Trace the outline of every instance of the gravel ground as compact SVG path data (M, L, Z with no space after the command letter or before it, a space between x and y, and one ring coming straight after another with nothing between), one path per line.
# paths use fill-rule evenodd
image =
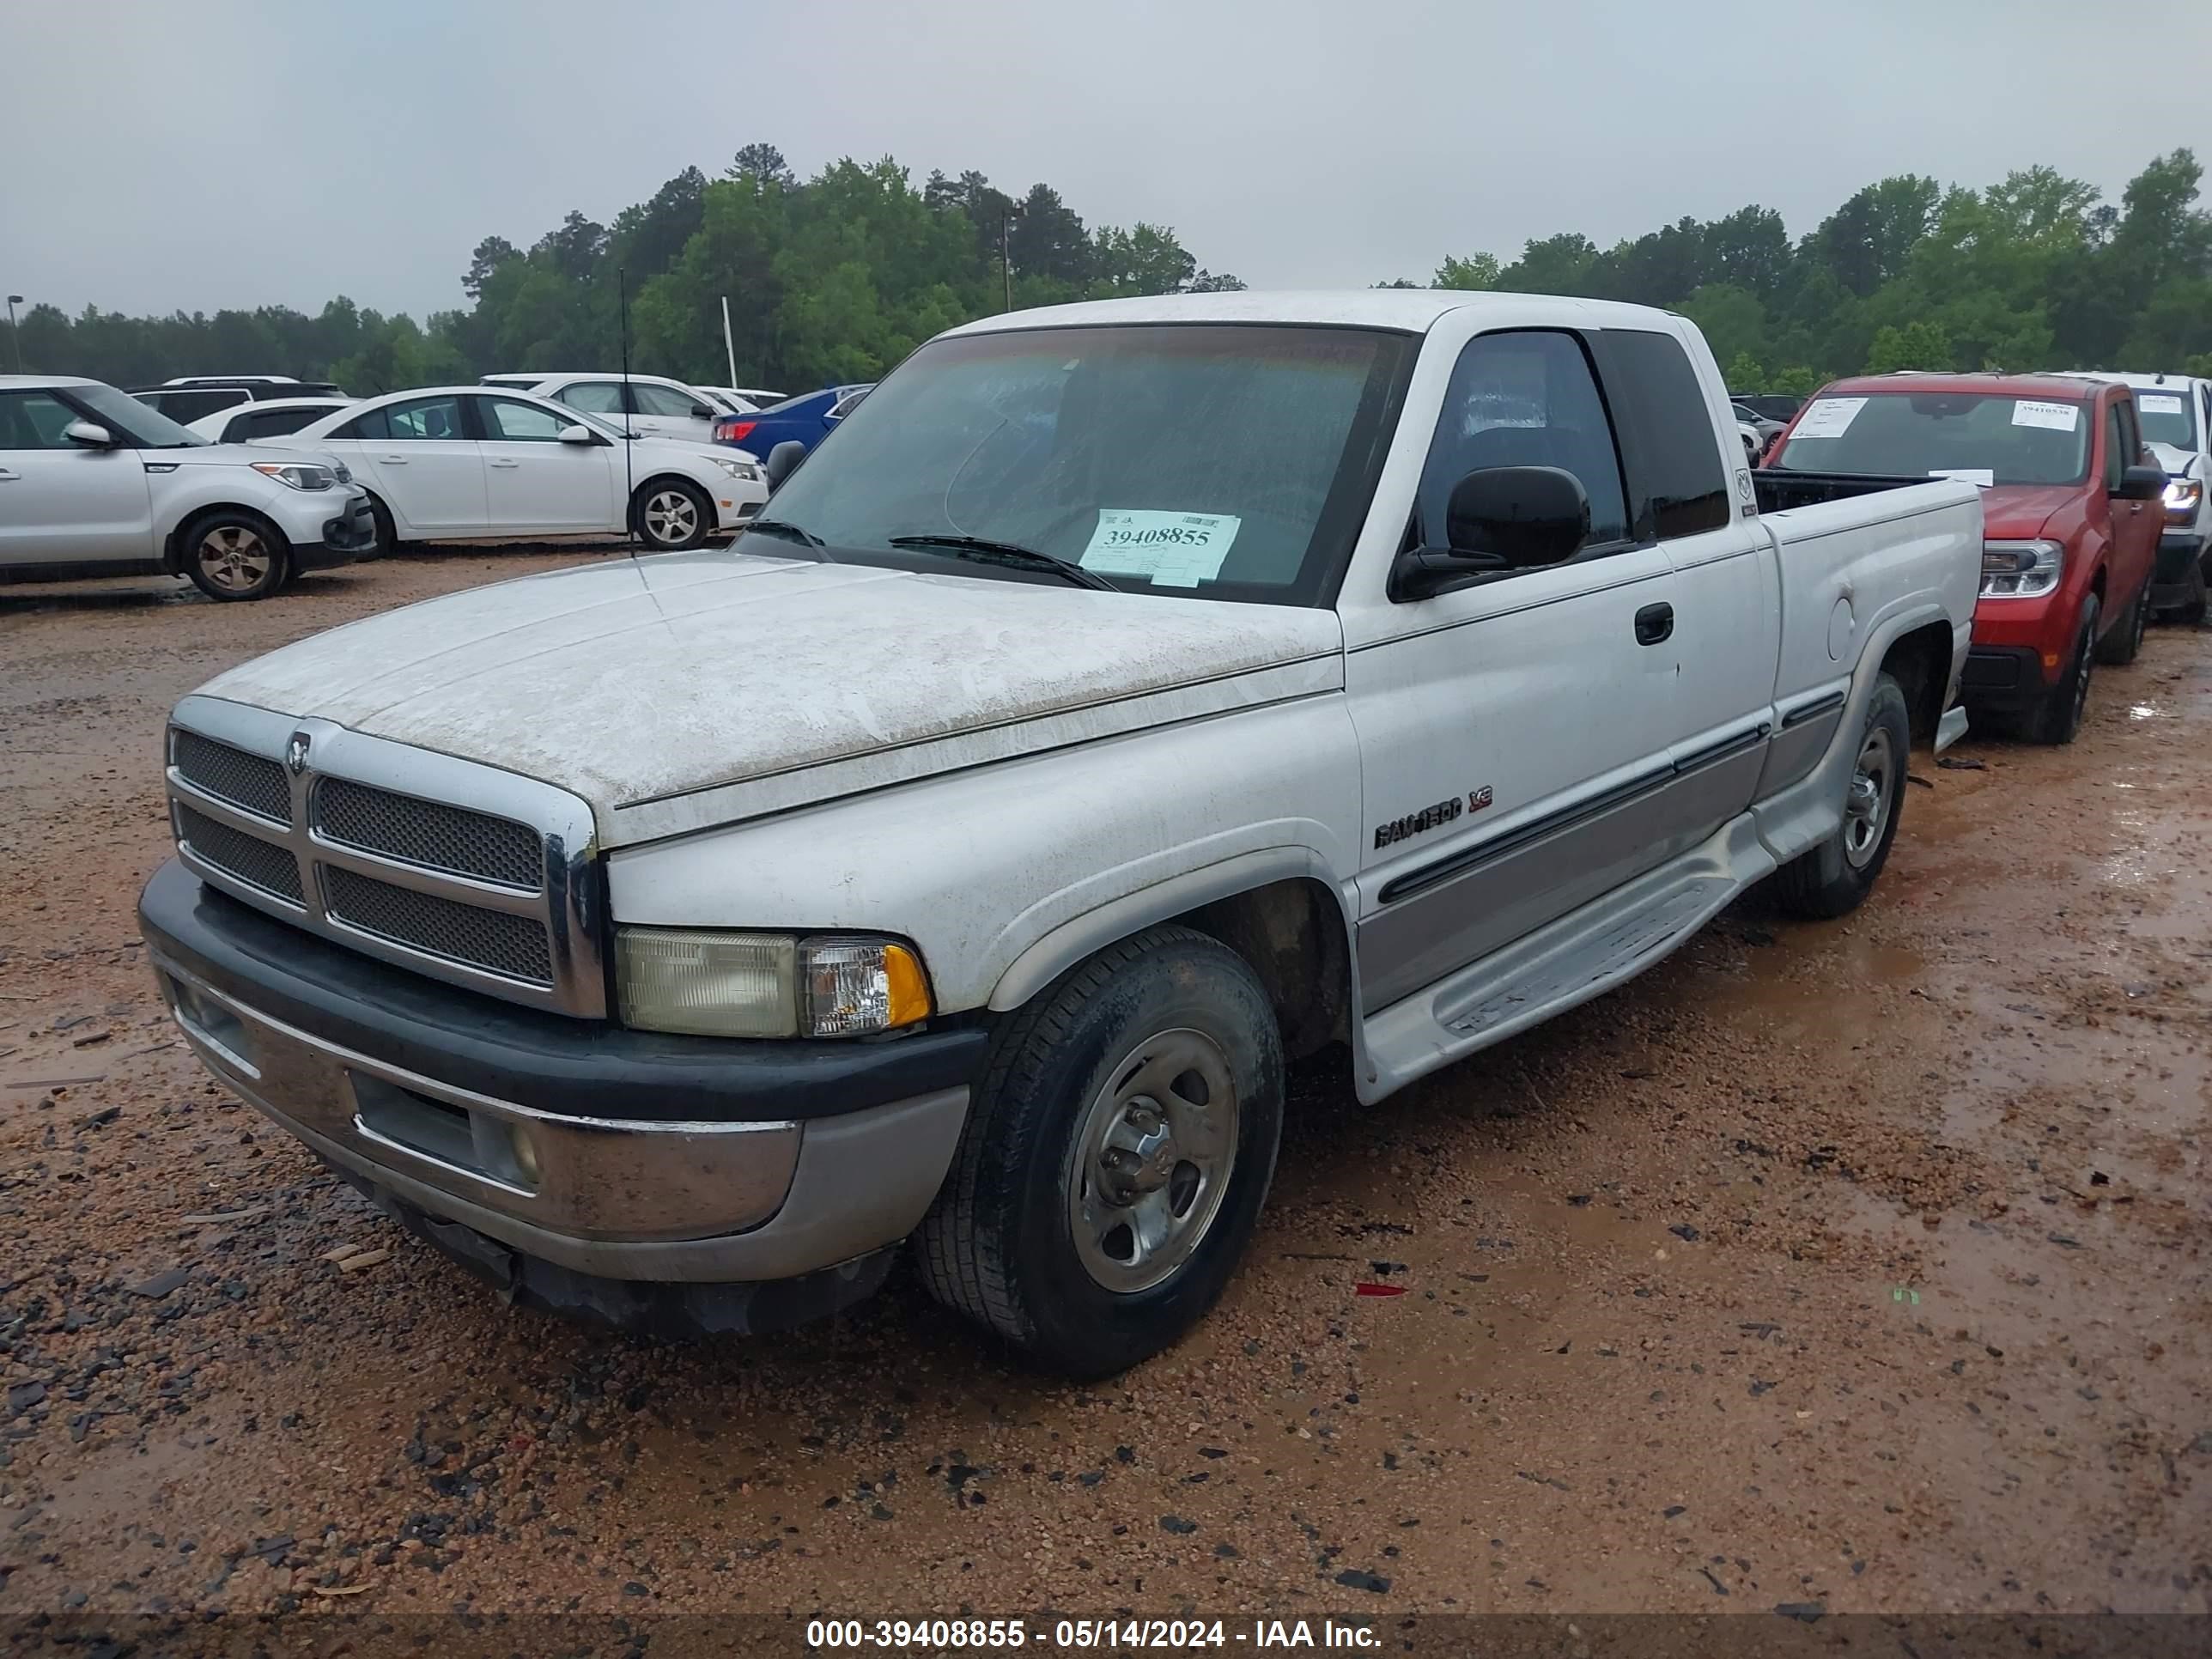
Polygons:
M655 1346L505 1309L207 1080L168 1030L137 945L131 903L167 848L156 749L173 698L229 663L341 621L450 589L604 555L502 550L426 555L308 579L277 602L219 607L166 581L0 592L0 1614L292 1611L978 1613L1764 1611L2205 1612L2212 1602L2212 1363L2205 1153L2212 803L2197 744L2212 738L2212 635L2155 630L2136 666L2100 671L2083 738L2063 752L1970 740L1942 765L1918 756L1903 831L1876 899L1845 923L1794 925L1747 901L1639 981L1367 1111L1324 1069L1298 1079L1277 1184L1251 1258L1216 1315L1183 1346L1113 1384L1076 1389L1014 1370L903 1280L848 1317L782 1338ZM352 1273L325 1260L343 1244L387 1253Z

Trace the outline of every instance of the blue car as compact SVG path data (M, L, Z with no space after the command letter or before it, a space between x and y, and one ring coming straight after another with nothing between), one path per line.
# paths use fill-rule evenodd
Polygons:
M755 413L725 416L715 421L714 441L739 447L763 459L780 443L793 440L805 445L809 453L872 388L872 383L834 386L790 398Z

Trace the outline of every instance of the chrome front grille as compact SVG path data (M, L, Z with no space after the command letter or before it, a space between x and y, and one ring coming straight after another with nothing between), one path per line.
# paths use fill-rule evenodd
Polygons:
M176 812L179 843L204 861L254 888L274 896L297 908L303 905L304 900L298 861L289 849L229 827L179 803Z
M567 792L485 766L352 732L323 720L300 720L197 695L179 704L169 732L167 779L181 859L211 885L319 935L427 975L522 1003L590 1018L605 1014L602 922L592 816L586 804Z
M175 732L172 760L179 775L195 787L240 808L285 825L291 823L291 789L282 763L215 742L186 730Z
M329 866L322 871L325 913L333 920L389 941L550 990L554 975L546 929L542 922L529 917L494 911L393 884L342 866Z
M362 785L344 778L322 778L313 797L315 825L322 836L333 842L433 869L532 891L541 889L544 854L541 835L524 824Z

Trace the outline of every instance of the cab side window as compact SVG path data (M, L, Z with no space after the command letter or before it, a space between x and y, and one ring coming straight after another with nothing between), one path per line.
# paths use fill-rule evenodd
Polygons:
M81 416L50 392L36 390L0 393L0 450L65 450L76 447L64 434L66 428Z
M1598 337L1606 385L1621 425L1631 434L1632 524L1638 540L1668 540L1724 528L1732 519L1728 475L1708 417L1706 394L1681 343L1670 334L1641 330L1606 329ZM1730 441L1731 460L1740 446Z
M2104 482L2108 495L2120 489L2123 471L2134 453L2127 442L2122 419L2122 404L2118 398L2106 404L2105 434Z
M1448 503L1454 488L1467 473L1484 468L1536 465L1562 468L1580 481L1591 507L1590 550L1626 542L1628 530L1620 460L1611 422L1582 343L1571 333L1528 330L1480 336L1468 344L1455 368L1416 496L1419 536L1427 546L1444 545Z

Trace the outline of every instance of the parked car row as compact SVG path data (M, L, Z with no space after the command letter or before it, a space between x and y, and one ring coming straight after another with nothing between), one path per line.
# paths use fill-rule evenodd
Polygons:
M174 708L166 758L177 852L141 895L140 925L180 1033L212 1073L410 1227L522 1302L671 1332L770 1330L872 1293L909 1239L928 1293L1044 1368L1095 1377L1176 1341L1217 1299L1253 1237L1282 1142L1286 1062L1337 1048L1365 1103L1600 994L1663 958L1753 883L1811 917L1849 913L1879 881L1904 809L1909 750L1951 742L1984 556L1984 491L1957 478L1750 471L1711 354L1685 319L1639 307L1510 295L1380 290L1336 295L1190 295L992 317L927 343L845 416L730 552L579 568L371 618L231 669Z
M180 574L216 599L255 599L279 591L300 572L391 550L402 541L473 540L509 536L632 534L654 551L680 550L742 527L768 497L764 470L744 451L641 435L537 394L477 386L415 390L356 402L331 398L254 399L204 417L201 431L188 429L143 401L94 382L65 377L0 376L0 581Z
M2204 502L2212 383L2155 375L1895 374L1832 381L1797 412L1768 453L1767 465L1782 472L1823 477L1948 477L1972 482L1983 492L1987 532L1972 650L1965 669L1964 704L1978 723L2014 729L2040 743L2065 744L2080 730L2095 665L2132 661L2152 611L2163 609L2191 623L2203 620L2212 547L2212 514Z

